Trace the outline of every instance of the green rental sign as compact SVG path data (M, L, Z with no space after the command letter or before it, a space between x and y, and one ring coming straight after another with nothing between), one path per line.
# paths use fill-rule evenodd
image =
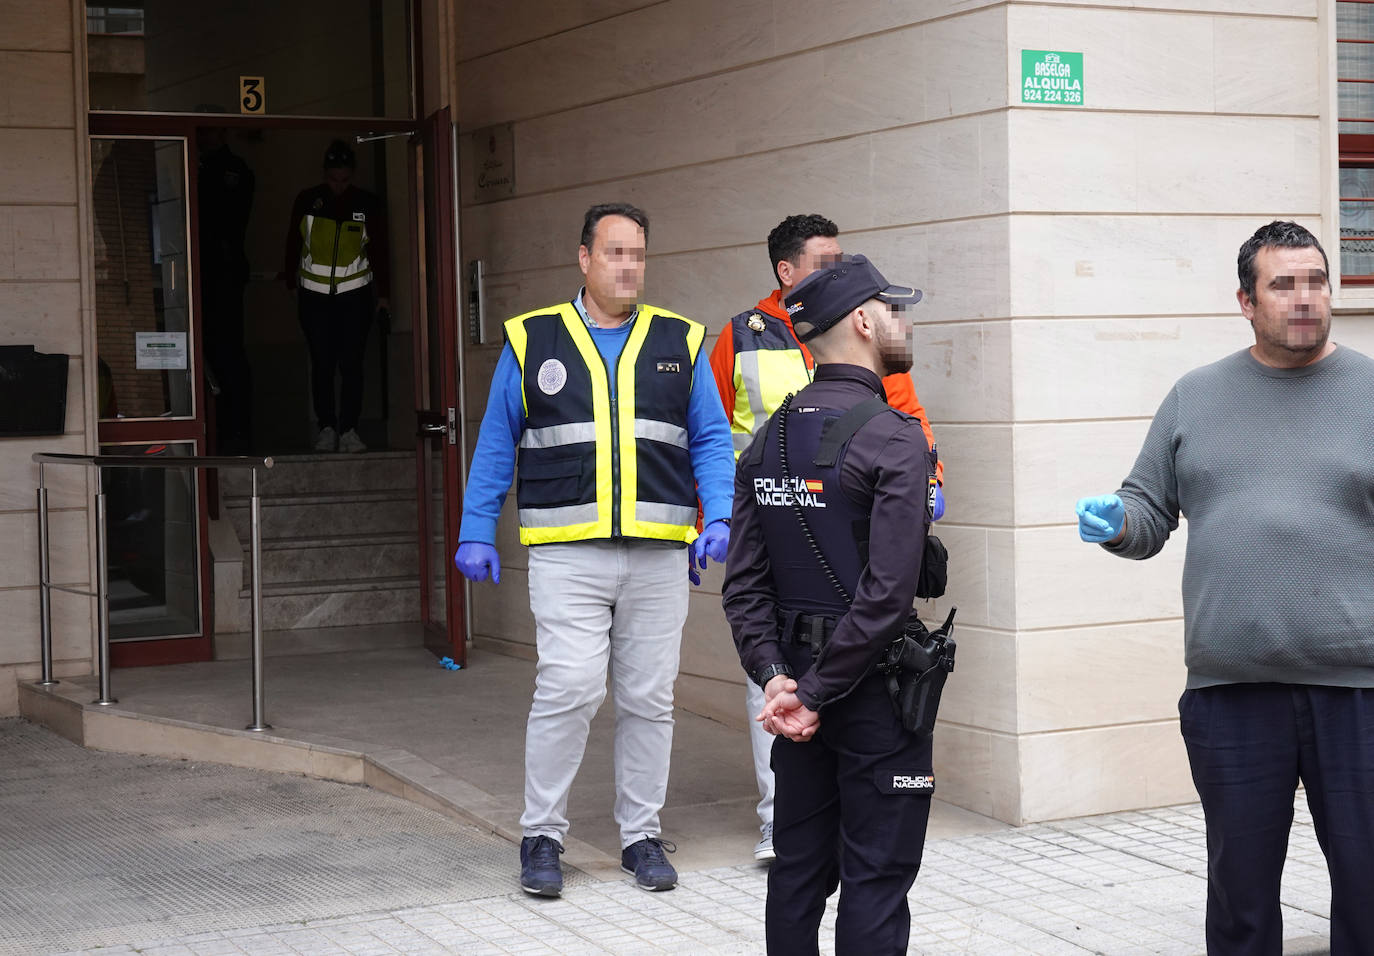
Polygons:
M1074 105L1083 105L1083 53L1077 52L1022 50L1022 102Z

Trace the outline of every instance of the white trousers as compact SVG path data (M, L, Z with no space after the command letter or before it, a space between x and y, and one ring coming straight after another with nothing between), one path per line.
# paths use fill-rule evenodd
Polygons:
M775 786L774 774L771 768L771 751L775 737L764 730L761 722L755 719L765 705L764 691L750 678L746 677L746 706L748 711L749 735L758 790L761 798L757 806L757 812L761 822L761 828L772 823Z
M687 550L654 542L614 539L534 546L529 549L529 586L538 654L535 691L527 725L525 757L525 808L521 821L525 837L547 835L562 843L569 829L567 810L569 791L582 760L590 723L605 696L608 664L616 716L614 740L615 791L614 817L620 828L622 847L660 834L659 812L665 800L673 730L673 686L678 672L681 637L688 603Z

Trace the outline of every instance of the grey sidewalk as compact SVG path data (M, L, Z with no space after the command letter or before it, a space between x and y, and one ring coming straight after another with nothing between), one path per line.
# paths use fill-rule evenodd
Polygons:
M561 900L530 899L514 889L514 847L499 838L373 790L288 775L86 751L26 721L6 720L0 731L0 953L83 952L160 954L615 953L762 953L765 871L748 864L684 872L678 890L647 895L624 880L597 881L576 873ZM1200 953L1205 864L1201 813L1194 805L931 840L912 896L912 953L1037 954ZM1283 890L1289 952L1323 952L1329 889L1304 802L1300 797Z

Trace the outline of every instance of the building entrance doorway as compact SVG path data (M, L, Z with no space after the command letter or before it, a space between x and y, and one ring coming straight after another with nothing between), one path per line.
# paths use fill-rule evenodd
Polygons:
M293 62L272 45L273 23L245 23L236 4L205 3L199 20L233 20L239 32L229 39L188 19L181 5L149 3L90 16L90 134L101 448L114 454L271 454L278 500L264 510L265 562L265 621L269 628L425 621L427 644L461 660L465 639L463 591L448 557L455 549L463 440L457 407L456 240L451 122L446 111L415 121L409 52L412 26L405 3L322 4L335 43L298 49ZM245 578L223 573L235 559L236 490L191 472L130 469L110 479L111 656L116 666L210 659L217 636L243 629ZM352 339L326 316L306 315L298 271L311 250L298 231L315 209L300 210L346 165L353 189L375 197L365 216L373 265ZM330 304L360 297L341 283L315 299ZM328 362L333 410L323 407L320 369ZM362 210L341 219L338 234L361 230ZM334 338L361 344L351 369L347 346ZM340 55L364 69L339 71ZM350 162L325 161L343 146ZM222 93L232 78L240 103ZM321 73L334 75L339 85L320 84Z

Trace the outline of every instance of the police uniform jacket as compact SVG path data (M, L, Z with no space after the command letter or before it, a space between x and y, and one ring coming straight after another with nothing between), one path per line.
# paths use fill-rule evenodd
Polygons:
M866 562L844 560L845 549L853 552L857 545L833 530L828 541L817 531L820 547L843 578L845 563L855 564L854 580L845 584L854 601L841 613L820 657L798 680L798 697L812 711L845 696L875 665L887 644L900 632L913 606L929 519L928 492L934 471L933 458L917 419L889 409L870 420L853 435L836 466L840 488L825 490L826 496L844 495L844 510L850 515L868 516ZM762 510L787 506L766 479L757 491L758 466L751 466L751 453L746 451L736 474L732 524L723 601L743 667L754 678L785 665L783 623L800 611L813 614L819 607L785 607L797 589L781 576L796 573L797 550L770 555L769 526L776 519ZM835 416L876 395L887 400L881 380L874 372L856 365L818 365L813 382L794 397L792 419L810 407ZM792 453L792 434L788 436L790 470L793 477L806 478L811 456ZM757 434L754 442L776 440L775 424ZM820 589L822 600L830 600L826 589Z

